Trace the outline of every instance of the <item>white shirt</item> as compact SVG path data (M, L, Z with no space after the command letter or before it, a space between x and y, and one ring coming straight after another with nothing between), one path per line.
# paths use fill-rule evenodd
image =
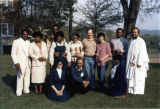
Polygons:
M71 53L70 55L68 44L66 42L62 41L61 44L57 42L56 41L56 43L55 42L53 42L51 47L50 50L49 56L50 64L53 65L54 63L54 55L55 47L58 46L64 46L65 44L66 50L65 52L67 53L67 61L70 62L71 62ZM57 43L57 44L56 46L56 44Z
M114 65L114 66L111 70L111 76L110 76L112 80L114 78L116 70L119 64L118 65Z
M59 78L61 78L62 73L62 69L56 68L56 69L58 73Z

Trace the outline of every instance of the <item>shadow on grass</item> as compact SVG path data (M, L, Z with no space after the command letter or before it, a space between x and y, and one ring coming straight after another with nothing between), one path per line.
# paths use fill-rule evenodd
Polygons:
M3 82L8 86L12 88L14 91L15 93L16 91L16 75L13 76L8 74L2 78Z

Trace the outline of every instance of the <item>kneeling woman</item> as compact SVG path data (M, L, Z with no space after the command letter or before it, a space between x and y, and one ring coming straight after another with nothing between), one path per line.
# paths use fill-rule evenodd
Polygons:
M62 70L62 67L63 65L61 61L58 61L57 63L57 67L56 69L52 69L50 73L50 87L48 93L48 98L55 101L65 101L69 100L70 96L68 94L65 89L66 77L66 71Z
M106 87L107 85L107 90L109 94L110 94L116 98L125 98L126 91L127 87L127 84L125 76L125 69L123 67L122 62L121 64L122 57L121 55L117 55L113 58L115 58L116 64L114 65L113 66L111 70L111 72L109 76L105 85Z

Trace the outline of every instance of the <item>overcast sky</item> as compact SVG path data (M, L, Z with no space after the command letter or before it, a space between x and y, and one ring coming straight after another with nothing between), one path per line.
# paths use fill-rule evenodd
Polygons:
M152 14L151 16L147 17L144 18L142 22L138 16L138 18L136 24L136 26L140 28L140 29L153 30L160 30L160 14ZM82 13L78 12L74 13L74 20L78 21L79 20L84 18ZM83 5L84 5L86 0L78 0L78 4L77 2L76 6ZM118 27L114 26L114 27L110 29L115 29L119 27L122 27L123 29L123 23L121 23Z

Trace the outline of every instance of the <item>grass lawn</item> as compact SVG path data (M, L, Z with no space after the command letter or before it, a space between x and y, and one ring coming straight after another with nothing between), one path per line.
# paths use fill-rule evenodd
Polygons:
M10 56L4 55L5 56L0 55L0 109L43 109L64 108L130 108L156 108L160 107L160 88L159 90L160 82L160 64L150 64L150 69L148 72L148 76L146 80L146 86L145 95L130 95L124 99L116 99L100 92L90 91L84 95L77 94L67 102L56 102L49 100L45 94L37 95L32 91L29 95L23 95L20 97L16 97L15 93L16 83L16 73L14 69L12 68L13 64ZM107 72L108 75L108 73L110 69L110 67Z

